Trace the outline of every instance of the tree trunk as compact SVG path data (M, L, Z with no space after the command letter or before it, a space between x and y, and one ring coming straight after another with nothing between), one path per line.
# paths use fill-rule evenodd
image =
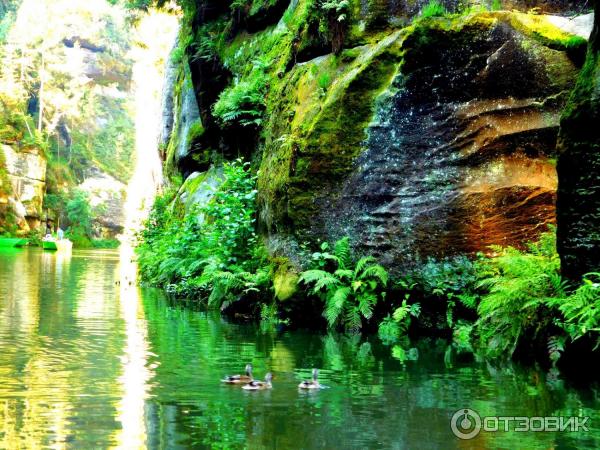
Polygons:
M594 28L589 42L586 60L562 117L557 149L558 153L557 234L558 251L561 259L562 273L568 279L577 282L587 273L600 270L600 0L596 0Z

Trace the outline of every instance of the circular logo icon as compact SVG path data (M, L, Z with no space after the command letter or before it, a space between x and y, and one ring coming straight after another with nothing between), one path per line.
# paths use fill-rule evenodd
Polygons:
M482 425L481 418L477 412L471 409L465 408L467 409L461 409L455 412L451 419L451 429L455 436L464 440L468 440L475 437L479 434Z

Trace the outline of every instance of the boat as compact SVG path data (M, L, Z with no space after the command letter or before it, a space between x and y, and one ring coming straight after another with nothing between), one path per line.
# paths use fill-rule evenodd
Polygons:
M28 240L24 238L8 238L0 237L0 247L5 248L22 247L27 245L28 244Z
M73 243L68 239L44 239L42 242L42 247L44 250L57 251L71 251Z

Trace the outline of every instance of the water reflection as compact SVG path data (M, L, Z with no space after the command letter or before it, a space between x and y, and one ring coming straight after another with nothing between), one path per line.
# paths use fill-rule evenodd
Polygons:
M494 366L455 349L442 340L424 340L412 345L415 358L400 361L392 356L392 348L381 343L378 338L281 330L275 327L227 323L220 315L192 310L171 302L158 291L128 285L136 269L128 263L131 253L124 253L121 264L117 252L73 252L71 259L33 250L11 251L0 252L0 448L148 448L155 449L214 448L520 448L597 447L600 443L598 430L600 402L596 386L575 388L557 374L515 365ZM449 420L456 409L470 407L483 415L591 415L592 430L588 433L483 433L471 441L459 441L450 433ZM259 378L271 369L275 374L273 391L252 393L218 383L223 374L241 371L246 362L252 362ZM321 367L320 382L330 387L319 392L297 392L298 380L309 378L311 367Z
M145 446L147 433L145 421L145 404L148 388L147 382L153 377L151 371L147 364L147 356L148 352L146 324L137 286L128 283L136 278L136 269L132 262L133 252L129 246L124 245L121 249L120 260L121 261L118 282L120 286L120 301L121 313L125 322L125 333L126 337L124 353L121 359L123 365L122 374L119 378L123 391L123 396L119 406L119 414L118 419L122 425L122 429L117 440L119 448L128 449L142 448Z

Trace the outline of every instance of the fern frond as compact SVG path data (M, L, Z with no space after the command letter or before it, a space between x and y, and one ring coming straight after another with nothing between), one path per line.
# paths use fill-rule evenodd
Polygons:
M339 259L340 268L345 269L351 266L352 261L350 244L349 241L349 237L344 237L336 242L334 246L334 252L335 256Z
M355 267L354 275L356 279L357 278L362 274L366 266L370 264L376 264L376 259L371 256L367 256L365 257L360 258Z
M314 283L313 292L318 293L323 287L328 289L338 284L339 284L339 280L333 275L323 270L314 269L302 272L302 273L298 281L308 284Z
M374 264L364 268L360 274L359 278L363 279L370 278L374 278L379 280L383 286L387 285L388 278L388 274L384 267L378 264Z

